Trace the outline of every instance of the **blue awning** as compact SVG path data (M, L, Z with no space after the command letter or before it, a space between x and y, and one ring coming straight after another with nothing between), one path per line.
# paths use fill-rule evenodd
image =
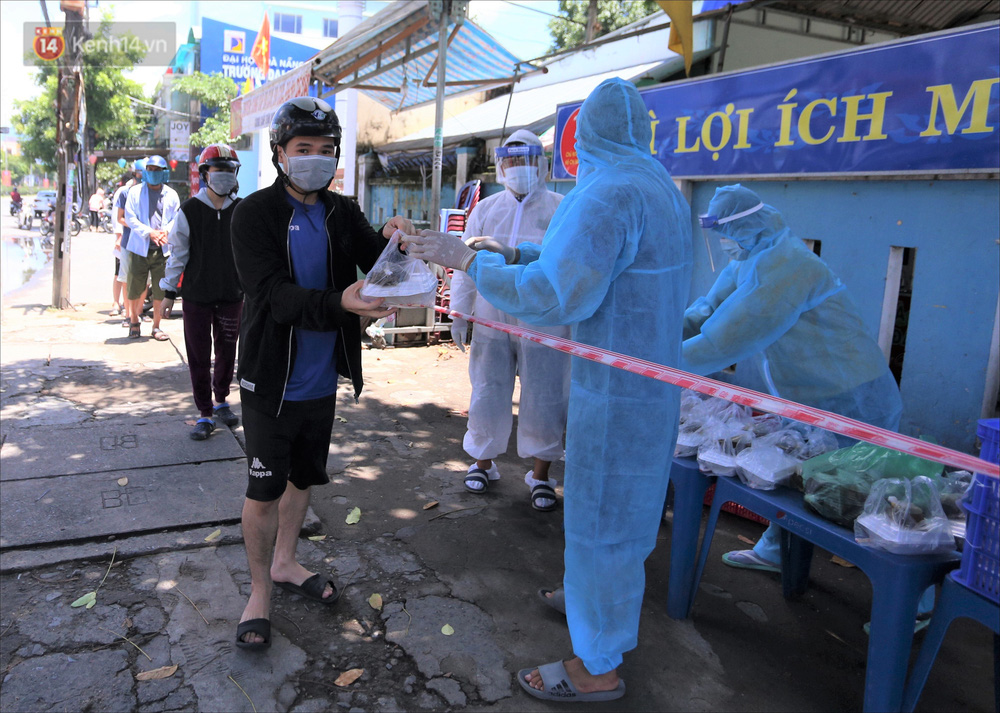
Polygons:
M355 88L395 111L435 100L437 85L438 26L426 0L417 2L397 3L360 24L313 58L313 77L326 86L319 94L325 99L344 89ZM482 89L491 85L510 84L516 75L535 68L525 65L517 72L520 61L480 27L468 19L448 25L448 48L446 56L446 96Z

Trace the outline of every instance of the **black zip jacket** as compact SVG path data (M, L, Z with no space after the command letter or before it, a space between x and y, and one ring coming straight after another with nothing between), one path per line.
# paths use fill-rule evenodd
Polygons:
M370 225L357 204L341 195L325 190L318 197L326 208L327 251L329 288L324 290L302 288L295 283L289 244L289 228L294 212L279 178L273 184L250 195L237 206L232 219L232 242L237 271L244 293L237 377L241 387L241 401L263 412L279 416L286 385L293 368L295 357L294 328L318 331L339 331L336 360L338 373L352 381L356 401L362 389L360 317L341 308L341 293L358 279L358 269L365 273L370 270L388 241Z

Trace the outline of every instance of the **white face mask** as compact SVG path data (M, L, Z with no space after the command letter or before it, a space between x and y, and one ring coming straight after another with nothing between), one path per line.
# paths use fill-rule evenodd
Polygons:
M296 187L308 192L318 191L327 187L335 175L339 159L334 156L320 155L286 157L286 164L283 169L288 177Z
M750 251L744 248L738 243L730 238L720 237L719 242L723 252L733 260L745 260L748 256Z
M217 172L211 172L207 174L208 187L218 195L224 196L229 194L238 187L237 178L235 173L221 171Z
M538 168L535 166L514 166L504 169L504 182L505 186L516 194L523 195L529 194L538 182Z

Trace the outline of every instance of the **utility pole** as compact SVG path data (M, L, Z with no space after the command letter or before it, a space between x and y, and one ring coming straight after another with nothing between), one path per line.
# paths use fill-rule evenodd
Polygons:
M589 0L585 33L585 43L590 43L594 38L597 22L597 0Z
M435 112L435 127L432 160L432 188L430 217L432 230L437 226L437 217L440 213L443 157L443 120L446 83L446 59L448 43L448 27L452 16L458 24L463 23L467 4L464 0L432 0L428 6L432 14L430 18L438 20L438 46Z
M68 238L68 219L72 204L72 179L81 168L76 163L79 146L77 140L81 106L83 99L83 82L81 66L82 52L80 41L84 34L84 15L87 6L84 0L63 0L60 5L65 13L64 39L66 48L59 62L57 98L57 177L57 190L54 227L52 306L58 309L67 309L71 307L69 296L70 280L70 246Z

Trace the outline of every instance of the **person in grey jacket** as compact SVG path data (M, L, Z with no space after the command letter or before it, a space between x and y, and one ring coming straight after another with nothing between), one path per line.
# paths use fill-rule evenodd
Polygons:
M215 428L214 417L230 428L240 423L227 401L234 372L243 295L236 270L230 233L231 220L239 198L233 198L238 188L237 177L240 165L236 151L226 144L212 144L204 149L199 158L199 171L203 186L196 195L183 203L168 237L170 249L165 274L159 283L164 292L160 316L169 319L182 283L185 345L195 404L199 411L199 418L190 434L192 440L206 440ZM212 359L213 342L215 350L214 373ZM217 405L213 406L213 391Z

